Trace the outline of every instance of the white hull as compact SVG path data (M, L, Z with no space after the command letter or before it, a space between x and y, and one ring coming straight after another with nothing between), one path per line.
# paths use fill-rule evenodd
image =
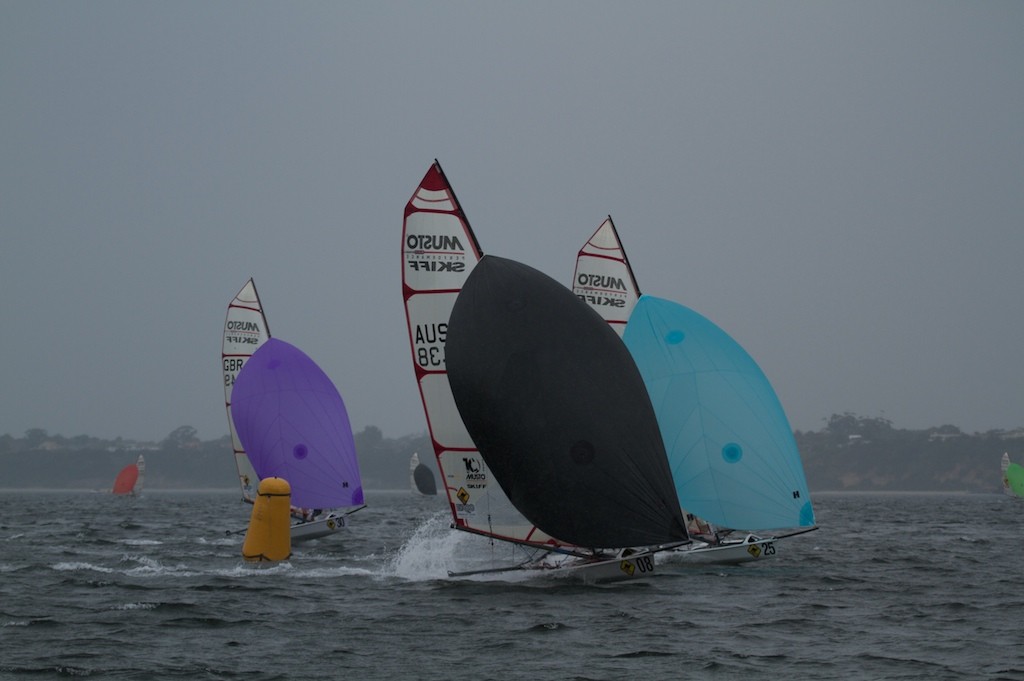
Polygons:
M659 554L659 561L666 564L703 565L734 565L762 561L777 555L777 544L783 539L813 531L818 527L811 527L783 534L763 537L748 533L741 539L725 539L717 544L702 542L695 538L691 544Z
M651 576L656 570L655 551L644 550L630 553L626 556L614 556L587 558L553 553L540 560L502 568L496 568L457 573L448 573L452 577L461 577L517 573L544 578L552 578L578 580L589 584L631 580Z
M292 542L297 542L316 539L331 535L346 527L347 523L346 518L341 515L328 514L326 517L320 518L311 521L295 523L291 527L291 538Z
M653 551L643 551L632 554L627 557L618 557L601 560L579 560L560 569L568 578L581 580L586 583L625 581L654 575L656 564Z
M298 542L317 539L334 534L347 527L347 513L332 511L324 515L308 521L299 520L293 514L290 529L291 542ZM234 531L228 531L227 535L246 535L246 529ZM355 510L362 508L358 506Z
M690 545L663 554L667 563L732 565L764 560L775 556L777 537L762 538L752 534L745 536L742 540L724 541L716 545L695 541Z

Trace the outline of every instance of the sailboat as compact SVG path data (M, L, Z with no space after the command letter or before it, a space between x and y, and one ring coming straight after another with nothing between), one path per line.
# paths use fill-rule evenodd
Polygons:
M435 160L422 179L405 207L402 238L402 286L413 366L444 491L448 498L453 528L497 540L543 544L551 540L518 512L495 481L465 427L454 401L449 383L446 362L446 339L450 313L466 279L482 257L482 251L457 198L439 163Z
M138 496L142 492L144 481L145 462L143 456L139 455L137 461L124 467L116 476L111 492L116 495L125 495Z
M290 484L292 506L310 510L307 522L292 527L293 534L306 525L322 526L322 532L328 534L345 524L345 515L364 507L364 496L353 434L343 401L334 385L318 365L298 348L277 338L269 338L252 354L239 373L234 384L230 413L238 435L259 478L280 477ZM342 512L323 513L325 509L346 509ZM311 532L306 532L303 538L311 538Z
M1024 466L1011 462L1007 453L1003 453L1001 464L1003 491L1006 495L1019 498L1024 498Z
M254 282L251 277L230 302L227 309L222 346L222 364L226 411L235 462L243 501L253 504L260 479L239 437L231 411L233 389L240 372L247 361L271 336L266 317ZM329 511L313 519L310 508L292 507L293 524L291 530L292 542L323 537L339 530L346 525L345 513Z
M776 540L804 531L761 537L756 532L813 524L813 516L799 455L785 415L766 377L738 344L696 312L649 296L642 296L610 215L578 252L573 291L593 308L621 334L644 378L659 420L678 495L694 541L671 554L688 562L731 564L763 559L776 554ZM742 465L731 464L728 471L702 470L714 433L730 432L729 446L740 447L733 439L747 444L753 452ZM714 360L695 369L693 359L686 356L700 342L703 352L718 352ZM671 318L675 326L652 331L652 308ZM682 391L665 387L698 380L702 388ZM744 402L751 389L758 395L757 406ZM737 471L745 473L742 481L725 482L736 477ZM735 506L746 507L747 515L738 515ZM747 394L740 389L740 382L747 382ZM737 533L725 528L742 528L747 531ZM779 512L779 506L792 512Z
M433 473L430 468L420 462L418 452L414 452L410 459L410 491L427 496L432 496L437 494L436 482Z
M541 272L513 260L484 255L468 278L451 312L446 347L450 385L459 411L469 433L505 494L530 522L585 563L628 559L638 546L663 548L689 540L655 415L637 368L616 333L571 291Z
M633 312L623 338L645 379L669 453L677 494L690 512L720 528L740 528L747 531L776 531L769 538L749 534L737 543L708 539L709 555L715 550L745 560L774 554L776 540L816 529L814 513L798 449L784 411L766 375L739 344L707 318L679 304L643 294Z
M440 164L435 160L422 179L405 207L402 238L402 287L413 366L425 414L442 486L449 502L452 528L523 548L527 558L513 569L541 568L552 563L562 566L572 561L547 561L548 553L572 549L567 542L555 539L525 517L509 499L478 450L464 423L451 391L446 358L446 345L450 314L464 285L484 253ZM638 574L634 561L631 569Z

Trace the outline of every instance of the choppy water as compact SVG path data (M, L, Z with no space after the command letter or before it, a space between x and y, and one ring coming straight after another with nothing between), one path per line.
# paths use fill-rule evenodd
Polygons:
M1024 679L1024 503L1000 496L904 495L816 495L814 500L821 531L783 541L775 558L752 566L699 568L664 566L656 576L633 582L597 586L528 577L449 580L445 572L514 557L480 538L448 530L441 500L399 492L366 493L370 507L355 515L347 534L297 546L290 562L257 570L240 560L241 537L224 534L247 523L247 508L225 493L148 493L138 500L71 492L0 492L0 678L83 676L118 679L700 679Z

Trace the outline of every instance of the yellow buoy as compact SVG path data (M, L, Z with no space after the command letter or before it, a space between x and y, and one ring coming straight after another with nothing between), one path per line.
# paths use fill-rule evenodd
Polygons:
M260 482L242 549L243 559L252 562L287 560L291 554L290 521L290 484L282 478L272 477L264 479Z

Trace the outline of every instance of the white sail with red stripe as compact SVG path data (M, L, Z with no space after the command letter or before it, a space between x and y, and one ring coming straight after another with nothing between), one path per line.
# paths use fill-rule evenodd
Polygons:
M254 501L259 479L239 439L231 414L231 394L237 376L245 362L270 336L269 328L253 281L251 277L229 304L225 322L222 346L222 365L226 408L233 451L243 498L250 502Z
M627 322L640 296L640 292L611 217L608 216L580 250L577 257L572 287L573 292L602 316L621 337Z
M465 281L482 256L481 249L446 177L436 160L423 178L405 208L402 238L402 262L403 292L414 369L442 482L450 504L454 528L516 542L550 545L558 543L538 530L517 511L490 473L468 433L457 408L450 388L445 360L445 341L450 313Z

